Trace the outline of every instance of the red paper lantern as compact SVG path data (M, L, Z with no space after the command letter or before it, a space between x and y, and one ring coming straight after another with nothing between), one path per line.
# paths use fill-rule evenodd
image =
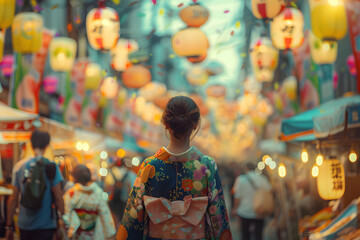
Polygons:
M285 1L279 0L252 0L252 12L255 17L259 19L272 19L280 14L285 7Z

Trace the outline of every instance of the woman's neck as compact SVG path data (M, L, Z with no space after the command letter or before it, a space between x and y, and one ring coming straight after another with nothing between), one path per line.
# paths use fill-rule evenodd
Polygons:
M170 141L169 145L167 146L167 150L168 150L172 153L177 154L182 153L186 151L190 148L190 140L189 138L179 139L175 138L171 138Z

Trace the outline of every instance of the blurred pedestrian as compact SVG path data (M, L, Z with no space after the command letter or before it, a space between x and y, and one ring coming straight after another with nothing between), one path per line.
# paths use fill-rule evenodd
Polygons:
M180 96L170 99L162 116L162 122L171 140L167 147L162 147L159 152L145 160L141 166L129 197L124 215L117 236L117 240L130 239L128 240L143 239L232 239L223 191L216 162L210 157L203 155L198 149L190 145L191 138L197 133L200 126L200 112L198 107L192 99L184 96Z
M12 177L13 193L9 200L8 207L8 211L6 225L6 239L13 239L13 218L18 202L19 195L21 195L20 209L18 219L18 226L20 230L20 240L52 240L57 226L57 215L61 218L64 212L64 208L61 187L62 177L58 167L47 159L43 157L45 150L50 142L50 135L46 132L36 130L32 133L31 142L35 157L18 162L14 167ZM52 206L54 202L59 213L56 214Z
M242 240L248 240L252 239L250 235L254 235L254 240L262 240L263 231L264 223L264 217L258 216L254 209L255 193L257 189L271 190L271 186L268 180L265 176L256 174L254 170L256 168L255 164L251 163L247 163L244 167L245 173L237 177L234 186L234 205L232 211L232 215L236 215L240 217L241 230L242 234ZM255 231L251 231L252 228Z
M78 165L73 170L73 177L76 184L66 192L64 196L65 210L64 220L68 230L68 237L72 239L81 240L113 239L116 232L110 210L104 197L104 193L100 187L95 183L91 181L91 174L89 169L84 165Z

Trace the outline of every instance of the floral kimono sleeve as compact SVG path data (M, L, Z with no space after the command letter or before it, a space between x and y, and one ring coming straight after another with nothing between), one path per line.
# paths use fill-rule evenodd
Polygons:
M213 159L208 157L210 163L208 167L210 171L208 174L208 195L209 199L208 208L206 214L206 239L217 240L232 240L232 235L230 229L229 220L225 203L224 195L220 178L216 163Z
M149 178L153 178L155 174L155 168L151 165L147 163L150 161L144 161L138 173L133 187L130 193L122 220L117 235L117 240L125 240L127 239L132 240L139 239L139 240L143 239L147 234L145 213L145 209L143 201L143 197L145 194L145 185Z
M116 231L112 217L110 210L107 203L102 199L99 200L101 200L98 208L101 225L103 229L103 233L104 235L107 239L111 238L113 239L116 233Z

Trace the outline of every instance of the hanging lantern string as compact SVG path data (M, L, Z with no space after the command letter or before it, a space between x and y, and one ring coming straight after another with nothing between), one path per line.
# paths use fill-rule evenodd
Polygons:
M101 8L105 8L105 0L99 0L98 3L98 7Z

